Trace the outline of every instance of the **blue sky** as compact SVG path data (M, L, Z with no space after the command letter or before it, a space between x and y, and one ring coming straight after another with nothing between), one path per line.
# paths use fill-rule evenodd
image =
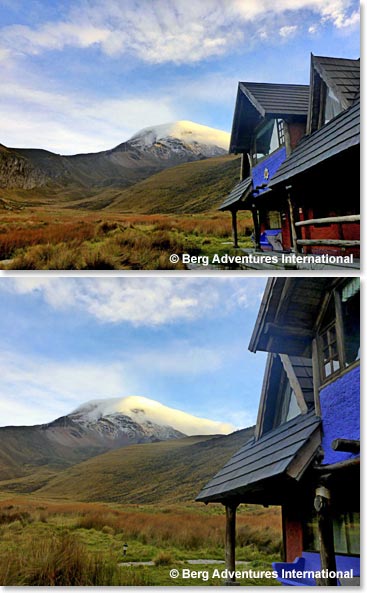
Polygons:
M191 414L241 427L255 423L266 357L264 353L250 353L247 348L266 282L266 278L174 278L149 276L142 278L35 278L0 278L0 308L2 312L0 343L0 425L22 425L48 422L71 411L88 400L134 395L146 397Z
M359 3L355 0L218 0L189 1L185 0L67 0L0 0L0 58L2 73L0 88L1 143L15 147L41 147L67 154L110 148L125 140L142 127L184 119L230 131L238 80L308 83L310 53L355 58L359 56Z

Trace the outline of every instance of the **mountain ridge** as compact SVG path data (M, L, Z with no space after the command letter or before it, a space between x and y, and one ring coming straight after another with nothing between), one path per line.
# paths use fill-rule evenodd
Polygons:
M8 148L3 145L0 154L0 187L4 189L31 189L48 186L62 186L67 190L69 186L76 186L84 189L111 187L126 188L162 170L179 164L227 154L230 135L225 132L190 122L181 121L145 128L136 133L128 140L110 149L104 151L69 155L61 155L41 148Z

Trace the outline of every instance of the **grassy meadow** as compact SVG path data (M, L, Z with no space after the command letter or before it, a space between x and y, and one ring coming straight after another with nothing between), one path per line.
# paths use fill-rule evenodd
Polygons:
M20 210L3 211L0 224L0 269L45 270L122 270L127 269L148 270L186 269L181 261L177 264L170 263L169 258L170 254L212 255L216 253L223 254L236 252L231 245L231 218L228 213L214 212L181 215L161 214L121 214L108 211L91 212L76 210L62 210L38 208L27 208ZM252 222L248 213L239 215L240 247L251 247Z
M194 579L170 579L169 572L171 568L198 570L224 569L224 536L225 524L223 507L219 505L182 504L178 505L111 505L100 503L75 503L25 497L6 497L0 494L0 585L7 586L88 586L123 585L127 586L192 585L222 585L221 579L198 580ZM238 512L237 533L237 559L247 563L238 565L239 570L270 570L272 561L280 558L280 515L278 509L241 505ZM240 580L241 585L277 585L277 581L265 579ZM200 559L218 561L212 564L191 564L187 561ZM122 565L131 562L149 562L149 565ZM123 556L123 546L128 543L127 554Z

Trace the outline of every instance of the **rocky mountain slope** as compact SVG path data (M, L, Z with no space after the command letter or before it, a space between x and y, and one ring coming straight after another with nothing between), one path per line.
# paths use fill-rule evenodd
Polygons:
M230 134L212 128L185 121L181 121L159 126L155 126L141 130L130 139L110 150L94 153L65 156L41 149L23 148L2 148L0 159L0 187L27 189L47 186L51 188L59 186L66 189L78 187L87 189L112 187L125 188L162 170L179 164L227 154Z
M70 414L59 418L50 423L36 426L10 427L0 428L0 480L4 480L26 476L38 468L46 466L52 470L64 468L107 451L133 444L153 442L180 438L188 434L212 434L231 430L230 426L199 418L168 407L147 398L131 397L89 401Z
M0 189L8 189L19 188L28 190L38 186L44 185L48 179L48 175L37 167L33 165L31 161L14 150L11 150L0 144Z

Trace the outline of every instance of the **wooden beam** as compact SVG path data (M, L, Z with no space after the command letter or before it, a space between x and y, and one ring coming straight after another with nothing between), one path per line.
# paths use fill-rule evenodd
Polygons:
M345 342L344 335L344 330L343 315L341 297L339 290L334 290L335 316L335 328L336 332L337 346L339 358L339 363L341 368L345 368L346 364Z
M281 354L279 355L283 365L283 367L288 378L290 385L294 392L297 402L302 414L307 413L308 409L300 384L294 370L289 356L285 354Z
M289 210L290 221L291 233L293 248L295 253L298 253L298 247L297 234L296 230L294 217L293 204L291 198L290 193L288 193L288 198L287 198Z
M314 469L318 474L325 474L323 473L330 474L337 472L349 470L360 466L360 457L356 458L352 458L337 463L326 465L315 466Z
M297 245L304 246L315 246L322 245L326 246L347 247L356 247L360 246L360 240L348 240L326 239L308 239L306 240L297 240Z
M227 570L233 573L235 572L235 551L236 529L236 516L237 504L230 503L232 504L226 504L225 508L226 510L226 518L225 561ZM230 585L236 582L235 576L234 575L226 581L226 585Z
M360 452L360 441L358 440L346 439L338 438L340 439L334 439L332 442L332 449L336 451L348 452L356 454Z
M301 221L295 222L295 227L301 227L311 225L325 225L337 223L347 223L360 222L360 214L356 215L338 216L324 218L312 219Z
M314 503L318 519L318 528L320 547L321 570L327 571L327 575L319 584L323 586L337 586L337 581L336 576L331 578L330 573L332 572L336 573L336 563L334 543L333 525L331 511L330 499L331 497L330 490L323 485L320 485L316 490L315 502Z
M293 337L297 337L301 339L304 338L312 338L314 334L313 335L313 331L307 329L301 328L297 328L293 326L289 326L282 324L279 325L271 322L267 322L265 326L264 331L265 334L271 334L275 336Z
M238 248L238 240L237 221L237 210L233 209L231 210L232 222L232 228L233 244L234 248Z

